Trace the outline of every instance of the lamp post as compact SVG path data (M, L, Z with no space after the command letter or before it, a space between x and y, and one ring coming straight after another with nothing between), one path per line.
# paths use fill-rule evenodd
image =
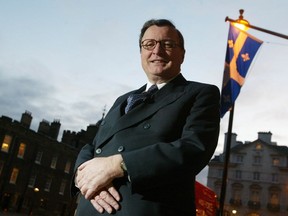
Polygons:
M231 111L230 110L229 125L228 130L226 152L224 164L223 174L221 191L219 207L219 211L218 216L223 216L224 214L224 207L226 190L226 186L228 175L228 168L230 153L231 138L232 130L232 126L234 109L234 105L233 104ZM238 28L239 28L246 31L250 28L269 34L286 39L288 39L288 35L286 35L276 32L262 28L252 25L246 20L245 20L243 16L244 11L245 10L241 9L239 11L240 15L238 19L236 20L231 19L227 16L225 19L225 22L229 22Z
M35 208L35 201L38 201L36 200L37 196L37 193L40 191L38 187L35 187L33 190L34 193L33 194L31 207L28 214L29 216L33 215L33 212Z

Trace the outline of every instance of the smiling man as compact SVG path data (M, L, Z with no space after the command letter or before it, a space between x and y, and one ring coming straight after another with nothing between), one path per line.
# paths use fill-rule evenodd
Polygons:
M97 215L138 216L191 216L196 215L194 199L194 192L195 176L206 166L213 154L217 144L219 131L219 89L215 86L186 80L181 73L181 65L184 60L185 53L183 36L170 20L161 19L147 21L142 28L139 40L142 67L147 76L147 83L138 89L121 96L116 101L103 120L93 142L83 147L78 156L75 166L75 177L73 181L72 194L80 192L81 196L77 210L76 215L87 216Z
M171 26L161 26L153 25L148 28L144 28L142 31L143 36L141 38L140 45L143 49L141 51L141 58L142 66L148 78L151 83L165 83L180 73L181 68L181 64L183 63L185 54L184 43L180 33L175 28L171 28Z

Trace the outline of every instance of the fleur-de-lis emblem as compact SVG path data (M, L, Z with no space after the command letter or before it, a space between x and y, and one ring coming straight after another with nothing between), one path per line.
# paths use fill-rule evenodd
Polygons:
M243 54L241 54L241 56L244 62L248 61L249 60L250 60L249 54L247 53Z
M233 48L234 45L233 40L228 40L228 44L229 48Z

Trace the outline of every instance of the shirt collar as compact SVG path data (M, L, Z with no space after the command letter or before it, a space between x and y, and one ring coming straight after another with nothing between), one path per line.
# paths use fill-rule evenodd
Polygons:
M164 83L158 84L156 84L159 90L172 80L178 76L180 74L177 75L171 79ZM148 81L146 86L146 90L144 91L146 91L153 85L155 84Z
M156 84L159 90L167 84L168 83L162 83L160 84ZM155 84L148 82L147 83L146 88L145 92L146 91L153 85Z

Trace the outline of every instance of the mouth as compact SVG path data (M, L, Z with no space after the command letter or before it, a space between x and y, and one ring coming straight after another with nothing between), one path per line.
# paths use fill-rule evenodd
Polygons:
M150 62L155 63L168 63L169 61L161 59L162 60L159 59L157 60L153 60Z

